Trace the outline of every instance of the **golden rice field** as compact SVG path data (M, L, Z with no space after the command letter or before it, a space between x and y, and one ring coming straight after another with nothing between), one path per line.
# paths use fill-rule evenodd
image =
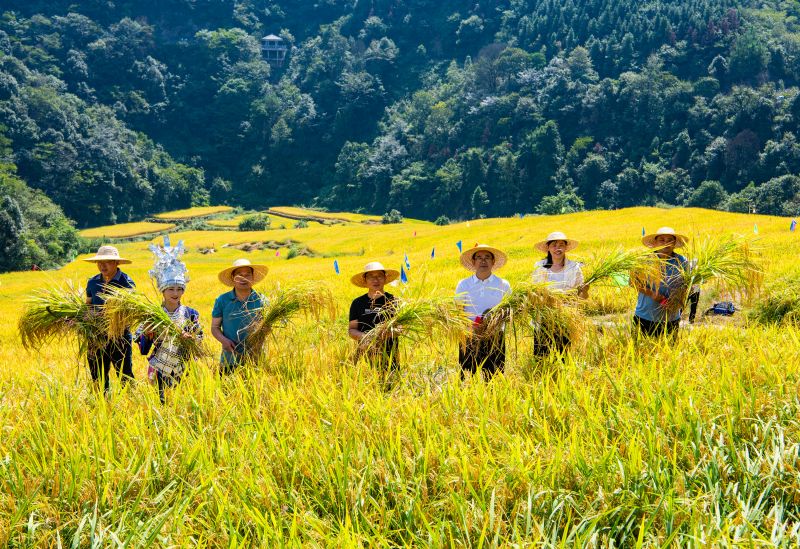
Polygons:
M356 223L360 223L368 221L373 222L381 222L381 216L368 215L346 212L326 212L296 207L274 207L269 210L277 215L286 214L293 217L298 216L302 217L305 216L322 219L350 221Z
M489 243L509 251L509 262L500 273L513 284L527 280L539 255L531 246L552 230L562 230L582 243L569 257L586 258L604 249L640 247L641 231L668 225L693 237L736 233L756 237L768 282L800 272L798 234L789 232L789 219L686 209L634 209L518 219L487 219L441 227L411 220L399 225L316 225L280 233L330 257L276 257L271 249L247 254L222 245L245 241L238 231L183 232L191 278L183 302L200 310L207 335L212 302L223 290L215 274L241 255L270 266L263 290L310 280L329 286L338 298L336 319L301 320L276 333L265 360L255 368L221 379L214 372L214 357L191 365L183 383L160 406L155 388L140 382L121 391L115 378L109 401L90 390L87 369L65 342L32 353L21 349L15 324L26 296L36 289L73 281L79 287L97 271L79 260L58 271L0 274L0 361L0 545L14 547L247 547L304 546L377 547L400 546L632 547L797 546L800 541L800 335L797 328L749 324L741 313L728 320L703 321L682 332L675 346L659 340L635 344L627 331L636 294L630 288L593 288L588 310L603 314L604 330L591 328L566 361L533 361L525 332L511 338L506 373L487 384L477 378L460 381L455 345L437 337L421 344L403 344L401 378L387 391L369 366L351 364L346 315L350 301L362 292L347 280L370 259L398 269L406 252L410 262L409 283L389 290L402 295L450 295L466 271L459 265L456 241ZM146 275L151 263L146 241L118 246L134 263L124 268L148 296L157 297ZM134 374L144 380L146 360L135 355ZM246 239L274 239L274 231L247 234ZM720 296L707 287L700 308ZM218 253L201 255L200 248L215 247ZM338 258L342 275L334 273L333 259Z
M175 228L176 224L153 222L133 222L93 228L82 230L79 234L85 238L127 238L146 235L170 230Z
M233 208L228 206L199 206L186 209L161 213L154 216L156 218L169 221L181 221L195 218L202 217L229 212L233 210Z

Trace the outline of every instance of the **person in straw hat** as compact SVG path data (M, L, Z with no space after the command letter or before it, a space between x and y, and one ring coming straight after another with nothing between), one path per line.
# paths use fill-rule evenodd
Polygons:
M358 287L367 289L367 293L356 298L352 302L350 307L348 332L350 337L360 343L368 332L381 322L392 315L392 307L396 301L396 297L384 290L385 285L398 279L400 275L399 271L387 269L379 262L369 262L362 271L352 276L351 283ZM390 372L398 371L399 367L398 356L398 342L396 338L390 338L386 343L385 347L369 357L371 362L385 372L388 368ZM357 356L364 352L360 344Z
M507 255L499 249L485 244L481 244L463 252L460 257L461 264L473 274L459 282L456 288L457 299L463 304L465 311L473 321L472 335L459 350L459 361L462 371L462 380L466 372L476 373L479 367L485 379L490 379L495 373L503 371L505 362L505 346L504 333L501 329L498 334L486 335L482 330L482 321L487 312L494 308L511 289L508 281L495 275L493 271L502 268L507 261Z
M125 273L119 269L119 265L132 263L131 261L120 256L116 247L108 245L99 247L95 256L83 260L96 264L98 269L99 273L88 280L85 292L86 298L86 303L92 306L95 312L101 312L105 303L105 292L107 288L114 287L134 289L136 283ZM123 336L108 341L102 346L87 355L87 360L92 380L97 387L102 381L105 393L110 392L110 384L109 375L112 364L120 378L123 385L134 378L132 367L132 338L130 331L126 329Z
M212 312L211 330L213 337L222 344L221 364L221 373L230 373L240 366L245 356L245 342L248 327L254 319L255 314L263 305L261 297L252 289L253 285L263 280L268 271L268 266L253 264L247 259L236 259L232 266L222 270L217 276L221 283L232 288L216 298Z
M547 283L551 290L560 291L566 291L575 290L579 296L584 298L588 297L588 287L583 284L584 279L580 263L567 259L567 253L577 248L579 242L568 238L563 232L558 231L549 233L546 239L535 244L535 249L546 254L546 257L535 264L533 281Z
M169 236L164 236L164 247L152 245L148 246L155 257L155 265L148 273L156 281L157 287L163 298L162 306L173 322L183 328L183 337L202 339L203 334L199 319L199 312L181 303L189 278L186 266L180 259L184 251L183 241L179 241L178 245L174 247L170 246ZM145 355L152 350L149 360L148 378L157 385L160 402L165 404L165 388L173 387L179 383L185 368L186 357L182 355L177 345L154 340L153 333L143 333L140 329L136 338L141 354Z
M532 277L534 282L545 283L551 291L558 292L574 291L581 298L588 298L589 287L585 285L581 264L567 258L567 253L577 248L580 243L576 240L568 238L566 234L560 231L553 231L545 239L536 243L533 247L547 256L535 264ZM565 336L558 334L544 335L539 328L534 338L534 354L540 357L547 356L553 352L563 353L569 348L570 342Z
M671 227L661 227L656 233L646 235L641 239L644 245L653 249L662 262L660 279L639 281L632 277L631 282L638 291L637 303L633 319L634 329L637 335L658 336L666 334L675 337L679 327L681 312L680 307L671 307L670 299L681 299L684 290L682 273L687 267L686 257L675 253L675 249L685 246L689 239L684 235L676 233Z

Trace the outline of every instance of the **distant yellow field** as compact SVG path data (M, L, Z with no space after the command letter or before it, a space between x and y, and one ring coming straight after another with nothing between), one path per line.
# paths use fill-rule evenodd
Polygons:
M323 219L338 220L354 222L358 223L368 221L374 221L379 222L381 217L377 216L343 212L326 212L294 207L272 207L269 211L279 214L283 213L292 216L305 216Z
M209 207L195 207L186 209L160 213L154 216L159 219L170 220L184 220L199 217L203 217L216 214L228 212L233 210L233 208L226 206L211 206Z
M370 366L350 361L356 345L347 336L349 304L364 292L348 279L373 259L398 270L408 254L410 282L386 287L399 296L452 296L459 280L472 274L460 265L458 248L485 242L509 252L509 262L497 273L515 285L528 280L540 254L533 245L558 229L581 243L569 256L579 260L614 248L642 249L641 234L668 225L693 239L732 234L754 237L768 282L800 272L800 233L789 232L790 219L692 209L636 208L550 216L477 220L445 226L411 220L395 225L349 223L246 233L233 230L180 232L171 237L185 242L190 280L182 302L199 310L212 355L192 364L163 406L146 378L147 361L134 350L135 385L121 391L115 377L109 399L91 390L87 368L69 342L57 342L37 352L23 349L15 326L26 297L39 289L72 283L80 289L98 269L80 258L57 271L0 274L0 426L0 547L82 546L202 547L299 546L328 547L564 547L799 546L798 455L800 436L800 328L749 323L741 312L727 319L704 319L681 331L678 341L633 341L629 328L637 293L630 287L592 287L587 310L604 316L591 318L581 346L563 358L537 359L531 355L531 334L508 329L506 372L489 383L460 377L457 343L436 337L418 342L402 341L400 375L389 390ZM209 334L214 298L228 290L217 280L217 273L241 256L270 267L258 290L270 292L306 280L331 288L339 310L335 318L300 318L274 332L263 362L227 378L216 374L220 346ZM147 276L153 259L147 241L119 243L120 253L134 262L122 268L153 301L160 297ZM233 245L292 240L319 255L288 260L286 248L244 252ZM722 298L713 287L703 287L701 310Z
M134 222L93 228L82 230L79 234L85 238L125 238L145 235L164 231L168 231L175 228L176 224L153 222Z

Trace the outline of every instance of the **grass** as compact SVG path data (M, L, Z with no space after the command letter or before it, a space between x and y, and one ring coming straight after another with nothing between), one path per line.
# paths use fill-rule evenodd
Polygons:
M205 206L201 207L193 207L191 208L160 213L154 216L155 218L170 221L181 221L200 217L204 217L229 212L233 210L233 208L228 206Z
M757 221L766 288L800 270L800 245L785 219L688 209L634 209L519 219L487 219L441 227L409 220L402 225L348 225L286 230L280 237L299 240L332 257L282 259L269 252L244 253L221 246L242 236L236 231L194 231L172 236L185 239L191 278L182 301L198 309L207 335L214 298L228 289L216 282L216 274L240 255L271 267L259 291L319 280L330 286L340 312L334 320L296 315L293 329L268 346L260 366L223 379L216 372L218 345L209 337L215 356L194 361L163 407L154 388L142 382L113 392L108 400L90 390L86 368L71 346L55 342L33 352L23 348L15 326L26 298L38 289L60 285L64 279L84 280L96 272L91 264L76 261L59 271L0 274L0 357L0 547L67 546L461 546L797 546L800 526L800 421L800 331L793 325L742 323L735 317L684 329L674 346L660 340L638 344L629 339L629 321L636 295L630 287L593 286L586 307L605 316L588 320L581 347L547 368L533 359L528 338L509 348L506 373L487 384L476 378L460 382L455 344L443 337L401 342L401 376L388 392L372 367L348 361L356 344L347 338L347 307L363 290L350 285L348 277L374 258L395 269L408 253L410 284L386 288L403 299L448 298L466 272L459 264L456 243L488 242L510 254L501 275L519 287L541 257L531 245L552 230L562 230L582 241L572 258L592 257L610 249L640 249L641 229L668 225L695 238L749 232ZM120 243L120 252L135 262L123 268L143 287L152 258L145 243ZM136 379L145 379L146 359L134 356ZM214 245L217 254L201 255L197 248ZM332 270L337 257L342 275Z
M175 228L175 225L170 223L146 222L135 222L85 229L79 232L80 236L87 238L127 238L157 233L171 230Z

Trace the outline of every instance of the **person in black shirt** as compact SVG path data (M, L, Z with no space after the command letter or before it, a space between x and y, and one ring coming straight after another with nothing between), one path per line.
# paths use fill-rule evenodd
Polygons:
M398 278L400 273L395 270L386 269L380 262L371 262L366 265L363 271L351 277L351 282L358 287L367 288L367 293L353 300L350 308L349 321L349 336L360 343L368 331L392 314L392 306L396 299L393 295L384 291L384 286ZM398 359L398 342L394 337L387 341L385 348L369 357L370 362L384 371L395 371L399 368ZM357 357L361 355L364 351L360 344Z
M92 380L97 386L102 382L106 393L110 391L109 376L112 364L124 385L134 378L132 367L132 336L127 329L123 336L106 342L103 346L88 352L87 360ZM86 290L86 303L93 306L97 311L101 310L105 303L104 292L108 287L116 287L134 289L136 285L131 278L119 269L119 264L128 264L132 261L120 257L117 249L112 246L101 246L95 256L83 260L97 264L99 274L88 280Z

